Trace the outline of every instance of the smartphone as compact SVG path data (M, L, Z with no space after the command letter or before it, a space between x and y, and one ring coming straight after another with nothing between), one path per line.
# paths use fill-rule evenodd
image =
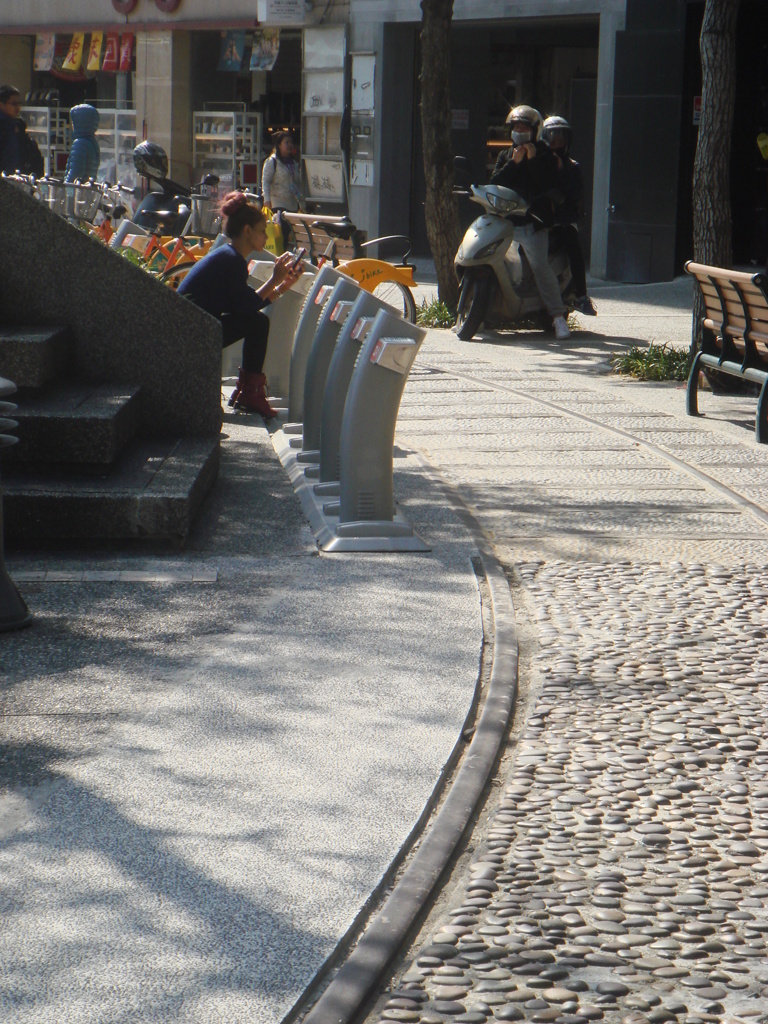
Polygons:
M301 261L306 252L306 248L301 248L298 252L296 256L290 265L291 270L295 269Z

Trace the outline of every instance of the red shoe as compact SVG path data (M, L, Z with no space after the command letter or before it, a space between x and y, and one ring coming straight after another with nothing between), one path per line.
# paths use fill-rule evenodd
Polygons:
M233 393L234 402L230 401L235 407L250 412L255 412L261 415L265 420L269 420L277 416L277 412L269 405L266 395L266 376L262 373L252 373L241 369L236 387Z

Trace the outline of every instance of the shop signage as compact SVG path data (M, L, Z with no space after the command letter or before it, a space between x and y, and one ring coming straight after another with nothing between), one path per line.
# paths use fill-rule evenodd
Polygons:
M266 0L266 19L267 23L303 23L305 19L305 4L304 0Z
M701 96L695 96L693 99L693 125L698 126L701 122L702 100Z
M106 45L102 67L102 72L117 72L118 68L120 51L119 36L118 32L106 32Z
M86 66L88 71L96 72L100 70L101 53L103 42L103 31L96 31L91 34L90 46Z
M55 51L55 34L37 34L36 39L34 57L34 71L50 71L53 66Z
M83 54L85 33L74 33L71 40L67 54L62 63L62 68L67 71L76 72L80 70Z

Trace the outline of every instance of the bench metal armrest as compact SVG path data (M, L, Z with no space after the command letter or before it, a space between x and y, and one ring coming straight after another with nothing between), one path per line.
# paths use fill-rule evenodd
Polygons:
M411 253L412 245L410 237L402 235L390 235L388 236L383 236L369 240L360 244L360 248L363 249L383 242L398 241L404 242L407 248L401 259L401 265L408 266L408 257Z

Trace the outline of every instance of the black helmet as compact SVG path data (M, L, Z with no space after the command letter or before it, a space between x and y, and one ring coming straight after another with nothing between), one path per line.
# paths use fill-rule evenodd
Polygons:
M145 140L134 148L133 155L133 164L140 175L149 179L159 181L165 179L168 174L168 160L166 152L157 144Z
M567 156L570 147L572 136L572 128L565 118L558 115L553 115L546 118L543 123L541 134L541 138L551 149L553 135L557 132L562 133L566 144L562 147L554 147L558 150L563 150Z
M532 134L531 142L537 140L542 120L541 114L535 108L523 104L512 108L506 118L506 124L509 126L519 122L526 124L529 128Z

